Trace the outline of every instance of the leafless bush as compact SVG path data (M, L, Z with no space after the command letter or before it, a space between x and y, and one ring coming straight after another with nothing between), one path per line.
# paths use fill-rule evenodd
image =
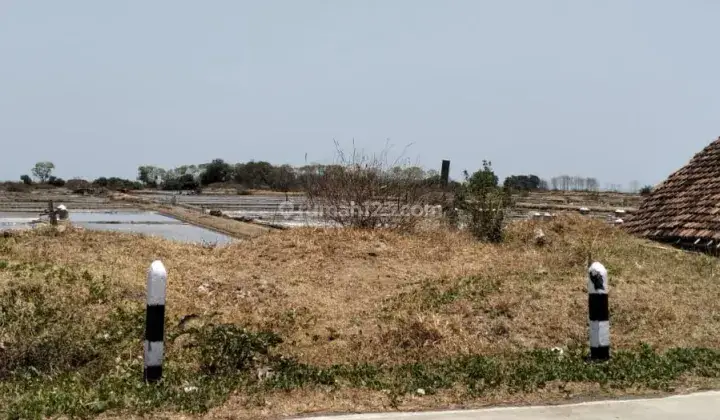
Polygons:
M347 155L335 141L337 156L336 164L318 168L318 173L304 177L305 188L309 210L318 212L323 219L339 226L372 229L384 227L399 230L409 230L426 217L440 216L441 210L434 204L439 204L438 197L439 183L435 177L429 177L422 168L397 159L391 162L388 157L388 146L381 154L369 156L353 147L352 153Z
M68 180L65 184L65 188L66 188L73 192L79 192L85 190L91 189L93 184L83 179L79 179L75 178Z
M9 192L26 192L32 189L31 187L21 182L5 182L0 184L0 189Z

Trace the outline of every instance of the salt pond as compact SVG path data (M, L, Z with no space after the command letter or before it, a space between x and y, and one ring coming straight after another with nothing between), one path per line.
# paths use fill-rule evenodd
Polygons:
M85 212L75 210L70 213L70 223L91 230L128 232L154 236L158 236L177 241L196 243L212 243L220 245L229 243L233 241L229 236L214 232L207 229L184 223L178 220L152 212L131 212L127 211L117 212ZM32 229L32 222L38 219L38 214L4 212L0 212L0 230Z

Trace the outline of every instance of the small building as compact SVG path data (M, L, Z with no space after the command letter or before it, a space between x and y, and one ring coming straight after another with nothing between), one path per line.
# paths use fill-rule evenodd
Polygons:
M645 197L637 210L623 223L623 229L638 236L662 242L670 243L683 247L716 252L720 247L720 137L698 153L683 167L672 174Z

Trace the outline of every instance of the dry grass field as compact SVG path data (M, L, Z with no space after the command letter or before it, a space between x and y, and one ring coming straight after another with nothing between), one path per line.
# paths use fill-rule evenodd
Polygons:
M44 229L0 239L0 410L8 419L50 415L123 417L150 412L172 418L273 418L304 413L452 407L654 393L716 386L720 373L720 295L717 259L666 248L631 237L611 226L575 215L547 222L529 221L512 224L502 245L481 244L460 233L433 226L412 234L357 230L307 229L276 231L224 247L205 247L134 235L85 231L71 228L61 233ZM141 385L145 271L154 259L162 259L169 272L166 324L166 375L159 386ZM613 360L606 364L588 364L583 359L587 344L587 302L585 274L589 252L609 269ZM548 243L538 246L532 239L537 226L544 230Z

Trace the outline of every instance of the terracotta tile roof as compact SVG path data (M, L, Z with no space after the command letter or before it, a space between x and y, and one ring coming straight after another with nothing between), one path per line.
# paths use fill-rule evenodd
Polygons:
M624 229L638 235L657 240L692 240L697 239L720 240L720 137L690 159L688 164L672 174L645 198L638 209L624 225Z

